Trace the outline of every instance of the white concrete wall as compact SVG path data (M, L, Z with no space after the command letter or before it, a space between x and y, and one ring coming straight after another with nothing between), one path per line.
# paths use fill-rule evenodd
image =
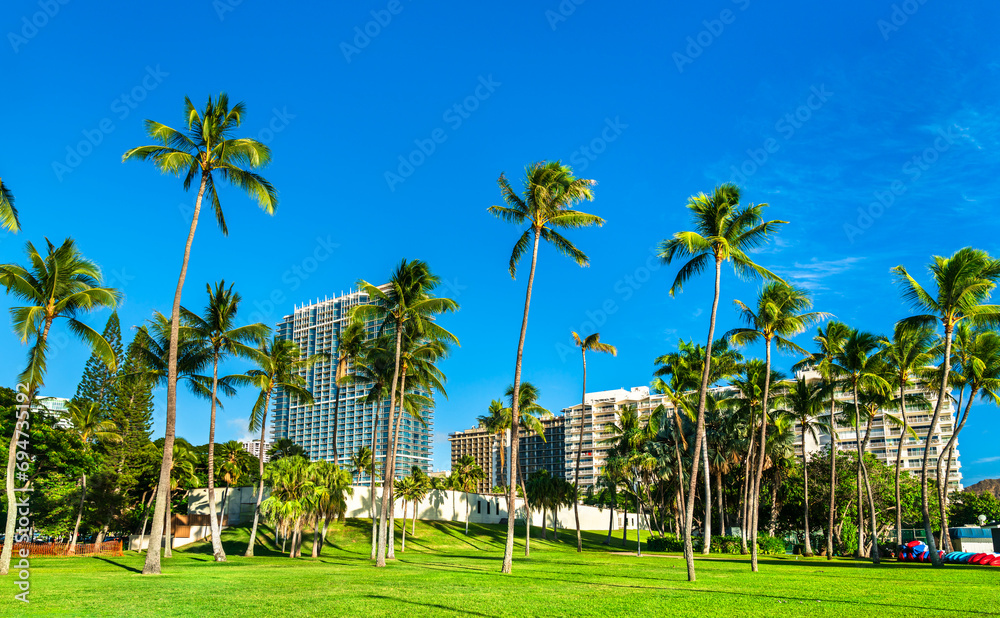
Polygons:
M469 512L469 521L475 523L498 523L507 516L506 497L444 490L432 490L418 506L417 519L427 520L465 522L467 507ZM251 521L256 503L255 487L231 488L227 513L232 523ZM347 498L347 518L366 518L371 517L370 488L366 486L355 486L353 495ZM610 516L609 510L580 504L579 509L582 530L607 530ZM208 514L207 487L189 491L189 514ZM557 522L560 528L575 528L574 512L571 507L559 510ZM515 518L520 520L524 518L523 500L518 499L515 504ZM532 525L542 526L542 514L540 510L532 512ZM403 518L403 502L396 499L394 513L397 518ZM621 513L615 513L612 528L618 530L621 524ZM221 507L223 491L216 488L216 510ZM376 505L380 504L381 488L376 488ZM407 504L407 517L412 517L413 504ZM546 525L552 526L552 514L548 513ZM629 528L634 528L634 515L630 514Z
M206 538L211 535L211 530L209 525L204 526L190 526L190 537L173 537L172 548L176 549L188 545ZM138 551L147 549L149 542L149 533L143 536L139 535L130 535L126 550ZM165 545L166 538L162 536L161 547Z

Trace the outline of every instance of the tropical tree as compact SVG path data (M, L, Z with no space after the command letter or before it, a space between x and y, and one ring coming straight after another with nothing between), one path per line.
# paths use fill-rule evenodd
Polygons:
M434 322L435 315L458 310L458 304L452 299L433 296L433 291L440 283L440 278L432 273L426 263L418 260L408 261L404 259L393 272L386 291L363 280L358 281L359 289L368 295L371 303L355 307L352 319L362 322L369 319L380 320L380 335L392 331L395 339L395 351L393 375L390 385L390 402L388 418L389 440L390 445L394 444L393 422L395 415L397 386L400 382L400 367L404 331L415 340L425 337L438 341L451 341L457 344L458 338ZM392 490L391 476L395 463L395 449L390 448L385 459L383 477L387 481L384 485L380 511L376 563L377 568L385 566L386 521L389 501Z
M687 206L694 218L695 230L675 233L672 238L661 243L659 255L665 264L690 257L678 272L670 290L671 297L681 291L685 283L714 261L715 269L715 287L697 407L694 452L700 453L705 439L705 400L708 389L716 319L719 300L722 262L731 262L737 275L743 278L779 279L776 275L753 261L747 252L763 245L786 221L763 221L762 212L766 204L739 206L740 190L736 185L727 183L716 187L711 196L702 193L689 199ZM697 489L698 457L694 457L689 482L684 531L684 547L689 582L696 580L693 555L692 530L695 496Z
M485 479L485 474L481 467L476 463L475 458L471 455L464 455L457 461L457 468L451 473L457 478L457 488L466 493L466 521L465 534L468 535L469 529L469 518L471 510L471 501L469 496L476 488L479 482Z
M0 178L0 227L16 233L20 230L20 224L18 218L18 213L14 205L14 198L13 194Z
M242 375L229 376L234 383L255 387L259 392L251 412L249 431L260 431L260 445L265 443L267 415L272 395L279 391L298 399L302 404L309 405L313 400L312 394L306 387L306 380L299 372L310 368L318 363L329 360L329 355L321 352L304 358L298 345L292 341L273 336L271 340L263 340L249 356L255 367ZM260 479L253 525L245 557L253 556L264 486L264 464L261 456L259 467Z
M201 316L181 307L182 317L192 338L203 347L210 351L212 366L212 381L209 435L207 458L208 499L210 506L210 524L214 558L216 562L227 561L221 540L221 527L214 508L215 500L214 462L216 406L219 379L218 370L220 362L230 357L249 358L254 350L248 344L256 344L264 340L270 332L270 328L261 323L239 326L235 325L242 296L233 290L233 283L227 288L224 279L213 286L207 283L208 302Z
M271 488L270 496L260 504L259 510L269 521L285 528L292 527L292 541L289 553L290 558L301 557L301 547L302 525L309 512L310 502L316 491L315 479L308 461L304 457L295 456L281 459L268 465L262 481Z
M338 333L337 349L338 353L336 370L334 382L335 390L335 397L333 409L333 442L332 446L333 454L333 461L339 463L339 454L337 444L337 436L339 424L339 403L342 385L349 380L348 370L362 352L367 335L363 324L352 321Z
M795 365L793 369L797 370L807 367L815 369L820 375L827 388L830 408L827 429L831 437L830 450L831 459L830 472L830 487L836 487L837 436L838 432L835 408L836 404L837 385L840 378L840 371L837 360L843 350L843 346L851 332L851 328L842 322L830 321L824 327L819 327L813 340L818 346L818 351L811 354ZM836 491L831 491L828 515L828 524L826 536L826 558L832 560L834 552L834 529L836 517Z
M315 491L313 498L314 536L312 551L312 557L318 557L321 553L323 544L326 540L328 528L331 519L338 517L342 519L346 516L346 497L353 494L352 479L351 474L348 470L342 469L334 463L326 461L317 461L310 464L309 472ZM320 520L322 520L322 530L320 530Z
M219 467L220 478L226 485L221 504L221 510L219 514L220 526L225 516L229 511L228 504L230 491L232 486L237 486L241 478L249 472L253 460L257 459L244 449L241 443L233 439L219 445L219 455L221 463Z
M810 534L809 513L808 457L806 447L806 437L809 436L818 442L818 431L826 428L825 424L819 420L829 389L829 384L808 382L803 376L790 384L786 384L781 395L781 403L788 411L800 428L799 432L802 438L802 459L804 502L803 512L804 524L804 556L811 557L813 553Z
M921 473L921 509L928 548L934 567L942 565L933 536L928 495L928 465L932 435L936 430L942 407L949 390L949 378L954 330L956 325L965 319L974 324L994 326L1000 322L1000 306L987 304L1000 276L1000 262L983 251L966 247L949 257L935 256L929 269L937 289L935 293L929 292L908 273L904 266L900 265L892 269L900 286L903 298L916 309L928 312L904 319L903 322L915 326L931 326L940 321L944 330L943 370L934 410L926 437Z
M299 457L310 458L304 447L295 443L291 440L287 438L282 438L273 442L267 453L271 461L275 461L287 457Z
M103 287L100 268L82 255L72 239L67 238L61 246L56 246L46 240L47 252L43 257L30 241L25 246L29 266L14 264L0 264L0 283L8 294L26 304L11 308L13 327L22 343L35 340L28 354L27 367L18 377L18 382L25 386L25 402L16 418L15 429L27 423L28 410L45 380L50 330L57 319L64 318L71 333L88 344L113 372L117 368L113 349L99 333L78 319L81 315L100 308L116 308L121 294L113 288ZM9 443L5 482L7 505L16 505L14 477L19 432L14 430ZM14 539L17 517L17 509L8 506L4 539ZM5 543L0 558L0 575L8 574L13 543Z
M92 451L94 442L120 442L122 438L116 425L110 421L102 419L103 413L99 405L95 402L85 402L77 403L72 401L68 404L65 417L69 430L78 437L88 455ZM85 469L80 478L81 496L74 529L67 552L69 555L75 554L77 539L79 532L87 490L87 477Z
M597 181L573 177L571 168L556 162L535 162L526 169L523 196L519 196L502 173L498 182L505 205L493 205L487 210L502 221L520 226L527 222L528 226L515 244L509 262L509 274L515 279L518 263L531 246L531 261L525 297L525 301L515 363L513 391L520 393L522 361L532 291L540 241L544 240L582 267L590 264L587 256L556 230L561 230L603 225L604 220L597 216L575 210L574 206L580 202L593 199L592 187ZM508 478L508 504L513 505L516 497L515 469L517 465L519 443L517 433L520 422L519 400L514 399L511 415L511 463ZM514 539L514 517L509 517L505 549L501 573L511 573Z
M494 399L490 403L487 415L481 415L477 417L480 426L499 439L500 477L507 477L504 473L505 469L505 437L507 432L510 428L510 409L505 407L503 401ZM490 481L495 483L495 479L491 478Z
M910 386L911 382L918 378L927 378L927 367L932 364L936 355L934 351L936 337L932 328L925 326L914 327L904 324L896 324L892 340L883 338L878 342L881 349L879 355L893 375L898 394L899 417L902 422L902 428L897 446L894 476L894 485L897 546L903 544L902 531L902 508L900 490L900 481L903 447L906 437L910 430L906 413L906 391Z
M806 312L813 305L805 291L781 281L773 281L765 284L760 293L753 309L739 300L735 301L745 327L731 330L726 335L733 343L740 346L763 340L765 347L765 379L761 407L763 413L759 441L759 455L756 462L755 480L753 485L750 534L751 540L751 571L757 572L757 537L760 489L766 454L767 417L769 412L771 357L771 345L773 341L779 351L806 353L807 352L789 339L805 331L808 326L826 318L829 314L821 312Z
M167 492L166 487L176 423L177 338L180 321L181 297L203 199L209 198L222 234L229 235L216 187L217 180L227 181L254 199L267 214L273 215L277 205L277 194L270 182L252 170L267 166L271 158L270 148L252 138L236 138L233 134L241 125L245 111L245 104L240 102L230 108L228 96L222 92L215 100L210 96L204 110L200 113L189 98L185 97L186 132L151 120L145 120L146 134L157 143L131 149L123 154L123 162L132 159L149 160L162 172L184 177L183 186L186 192L196 180L198 190L173 301L170 319L171 328L169 349L165 438L159 485L152 525L154 533L151 539L158 546L166 509ZM160 555L158 551L148 552L142 574L160 574Z
M573 487L575 495L579 493L579 480L581 456L583 448L583 440L585 423L586 403L586 383L587 375L586 352L590 351L610 354L616 357L617 353L616 347L610 344L600 342L600 333L594 333L582 339L576 332L572 332L574 342L581 350L583 374L579 439L577 446ZM577 542L577 551L582 553L582 539L578 508L578 503L575 499L573 503Z
M363 472L369 472L371 477L374 478L374 471L372 451L368 446L360 446L351 459L351 468L354 474L357 474L357 481L355 484L360 485Z

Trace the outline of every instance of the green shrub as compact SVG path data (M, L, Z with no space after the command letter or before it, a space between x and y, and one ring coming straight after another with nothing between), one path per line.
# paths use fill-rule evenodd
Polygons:
M649 551L665 551L674 552L683 551L683 538L677 538L675 534L666 534L663 538L655 537L650 537L645 544L645 548Z
M663 538L652 537L644 544L644 548L649 551L658 551L679 552L683 551L683 538L679 538L673 534L667 534ZM739 536L713 536L711 542L710 553L739 554L741 550L741 542ZM763 535L758 535L758 551L762 554L784 554L786 550L784 540L780 538ZM700 537L693 537L693 548L696 553L701 552L704 540Z
M769 554L773 555L784 554L786 553L786 549L784 540L778 537L772 537L762 534L758 534L758 552L762 554Z

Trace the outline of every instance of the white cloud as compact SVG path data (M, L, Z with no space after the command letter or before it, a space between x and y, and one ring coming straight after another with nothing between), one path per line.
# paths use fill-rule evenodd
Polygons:
M802 288L813 291L827 289L823 281L829 277L839 275L852 269L855 264L866 259L861 257L850 257L837 260L819 260L815 258L808 262L795 262L791 268L778 268L774 269L777 274Z
M976 464L983 464L996 462L1000 462L1000 456L995 456L979 459L972 463Z

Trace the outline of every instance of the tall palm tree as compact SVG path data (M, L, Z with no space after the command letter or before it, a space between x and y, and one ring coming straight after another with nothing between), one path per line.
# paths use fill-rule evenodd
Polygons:
M828 385L823 383L811 384L801 377L792 383L785 385L785 391L781 396L781 402L787 409L801 428L804 501L803 511L804 521L804 534L805 538L803 555L810 558L813 554L811 543L809 521L809 504L808 463L806 445L806 437L811 436L814 440L818 440L818 430L823 429L823 423L818 420L827 396Z
M355 307L354 319L362 322L368 319L377 319L381 321L380 330L383 335L392 331L395 339L395 352L393 377L390 386L390 402L388 418L389 444L393 443L393 424L397 402L396 397L404 332L407 328L410 335L416 337L425 336L438 340L448 340L458 343L458 338L434 322L434 316L458 310L458 304L452 299L433 296L433 291L440 283L440 278L432 273L426 263L418 260L408 261L404 259L394 271L385 291L363 280L358 281L359 289L368 295L371 303ZM383 476L385 480L381 502L376 562L377 567L385 566L386 519L392 484L391 472L395 466L394 450L390 448L385 459Z
M1000 322L1000 306L987 304L1000 276L1000 262L983 251L966 247L949 257L935 256L929 269L937 289L935 293L929 292L909 274L902 264L893 268L904 299L916 309L928 312L904 319L903 322L917 326L931 326L940 321L944 330L943 370L937 399L925 443L921 474L921 507L928 549L934 566L942 565L933 536L929 507L927 471L932 435L936 430L942 407L949 390L949 378L953 338L955 326L964 319L974 324L994 326Z
M216 562L227 561L221 540L221 527L214 508L215 503L214 461L216 406L219 379L218 370L220 362L231 356L246 358L252 355L253 349L247 345L262 342L270 332L270 328L261 323L239 326L235 325L242 296L233 290L233 283L227 288L224 279L213 286L207 283L208 302L202 316L181 308L182 318L186 324L192 338L199 344L210 351L212 364L212 382L209 435L207 458L208 501L210 506L210 525L214 558Z
M359 476L355 484L360 485L362 474L366 471L370 471L373 467L372 450L366 446L360 446L351 459L351 468L353 472Z
M583 440L585 423L586 403L586 384L587 374L586 355L587 351L607 353L617 357L617 348L613 345L600 342L600 333L594 333L582 339L574 330L572 334L575 343L581 350L583 373L581 404L581 415L579 437L575 462L574 482L573 484L575 495L579 494L579 480L581 456L583 447ZM582 553L582 540L578 508L578 503L575 499L573 505L577 539L577 551Z
M754 262L748 255L749 251L762 245L786 222L777 220L764 221L762 215L766 203L739 207L740 191L736 185L727 183L716 187L711 196L703 193L690 197L687 206L694 218L695 230L675 233L672 238L661 243L659 255L665 264L671 264L675 260L691 257L679 270L670 290L671 297L682 290L684 284L713 261L715 268L715 286L697 410L694 453L701 452L705 436L705 398L708 390L712 351L720 292L722 262L731 262L737 275L743 278L762 277L766 279L780 280L775 274ZM692 529L699 457L694 457L689 482L685 517L684 546L689 582L696 580L693 557Z
M892 371L898 390L899 417L903 425L898 444L895 463L894 482L897 545L902 545L902 507L900 491L900 481L903 446L909 428L906 413L906 389L915 378L926 377L926 369L934 360L935 335L932 328L925 326L914 327L904 324L896 324L892 340L883 338L879 341L881 358Z
M89 453L92 449L93 442L122 442L122 437L117 427L112 421L102 419L103 412L97 402L69 402L65 416L69 429L82 443L85 453ZM77 517L67 554L75 554L77 538L81 522L87 489L87 477L84 469L80 478L81 494Z
M346 327L339 331L337 344L338 356L334 382L335 390L335 399L333 409L333 461L339 464L339 456L337 444L337 436L339 425L339 403L342 385L348 380L348 369L361 353L367 336L363 324L351 320Z
M556 161L532 163L525 172L523 197L518 195L503 173L498 180L505 206L492 205L487 211L503 221L520 226L527 222L528 226L515 244L509 262L509 273L515 279L518 263L531 246L531 260L514 371L514 392L520 392L522 362L532 290L537 263L538 249L541 240L551 243L559 252L569 257L582 267L590 264L587 256L556 230L560 230L603 225L604 220L597 216L575 210L574 206L583 201L593 199L592 186L596 184L594 180L575 178L570 168ZM511 464L508 481L508 504L514 505L516 495L515 470L517 464L519 443L517 433L520 422L520 403L515 399L512 406ZM514 532L514 518L509 516L505 550L501 572L510 574L512 567Z
M956 369L962 372L962 383L969 388L969 396L964 409L961 410L961 396L956 411L962 414L960 419L956 416L957 423L948 442L939 454L936 466L936 478L938 479L939 503L942 530L948 530L948 482L950 478L951 460L958 435L965 425L972 407L973 402L978 394L982 401L1000 405L1000 333L981 327L972 327L960 346L965 348L959 356L965 360ZM943 544L948 551L948 535L943 535ZM961 323L955 330L963 330Z
M184 177L183 185L185 192L197 180L198 191L173 300L170 319L171 327L168 368L165 440L160 472L160 482L153 519L153 541L158 542L158 530L162 529L167 499L166 483L174 439L176 419L177 332L180 325L181 296L203 199L207 197L211 202L217 222L223 235L229 235L216 187L217 179L227 181L254 199L267 214L272 216L277 206L277 193L269 181L253 171L270 163L271 153L267 146L251 138L236 138L233 134L241 125L245 111L245 104L240 102L230 108L228 96L221 92L216 99L209 97L204 110L200 113L189 98L185 97L186 130L178 130L158 122L147 119L144 124L146 133L156 144L133 148L123 154L123 162L131 159L150 160L162 172ZM159 551L147 552L143 574L160 574Z
M20 225L17 211L14 204L15 200L13 194L0 178L0 227L16 233L20 230Z
M43 257L30 241L25 246L29 266L14 264L0 264L0 283L10 295L24 302L25 306L11 307L13 327L23 344L33 338L34 342L28 353L27 367L17 378L25 387L26 402L17 420L25 423L33 400L45 380L50 330L57 319L64 318L70 331L89 345L111 372L116 370L115 352L102 335L78 319L80 315L101 308L116 308L121 294L115 289L103 287L100 268L82 255L72 239L67 238L61 246L55 246L46 239L47 253ZM6 496L8 505L17 504L14 489L14 474L19 433L14 430L9 444L6 474ZM0 575L6 575L9 569L13 543L5 543L0 554ZM16 527L17 509L9 507L4 538L13 539Z
M840 378L840 371L836 360L842 352L844 343L847 339L852 329L842 322L830 321L823 327L818 328L813 340L818 346L818 350L793 366L795 370L809 367L817 371L828 388L830 407L827 429L831 438L830 450L831 462L830 485L831 489L826 536L826 558L832 560L834 552L834 535L836 496L836 461L838 429L835 410L836 402L837 384Z
M779 351L805 353L807 352L789 339L805 331L809 325L827 318L829 314L822 312L807 312L813 304L805 291L780 281L773 281L764 285L753 309L740 301L735 302L740 311L741 319L748 326L729 331L726 335L733 343L740 346L763 340L765 347L765 380L762 398L762 420L759 441L759 454L756 464L755 480L753 484L750 534L751 538L751 571L757 572L757 538L759 507L759 498L766 451L767 420L770 402L771 343L774 343Z
M456 469L452 472L455 476L457 480L457 486L456 488L466 493L466 519L465 534L468 535L469 531L469 518L471 510L471 501L468 495L476 489L479 482L485 478L485 474L481 467L476 463L475 458L468 454L463 456L458 460Z
M298 372L307 369L320 362L329 361L329 354L319 353L304 358L298 345L291 340L281 339L275 335L269 340L262 341L249 357L256 367L247 371L244 375L230 376L233 382L257 388L259 393L251 412L249 431L260 431L260 442L262 446L265 442L266 430L266 420L272 395L279 391L297 399L305 405L312 404L313 396L306 386L306 379ZM254 520L245 557L253 556L264 486L264 465L262 456L259 461L260 484L258 488Z

